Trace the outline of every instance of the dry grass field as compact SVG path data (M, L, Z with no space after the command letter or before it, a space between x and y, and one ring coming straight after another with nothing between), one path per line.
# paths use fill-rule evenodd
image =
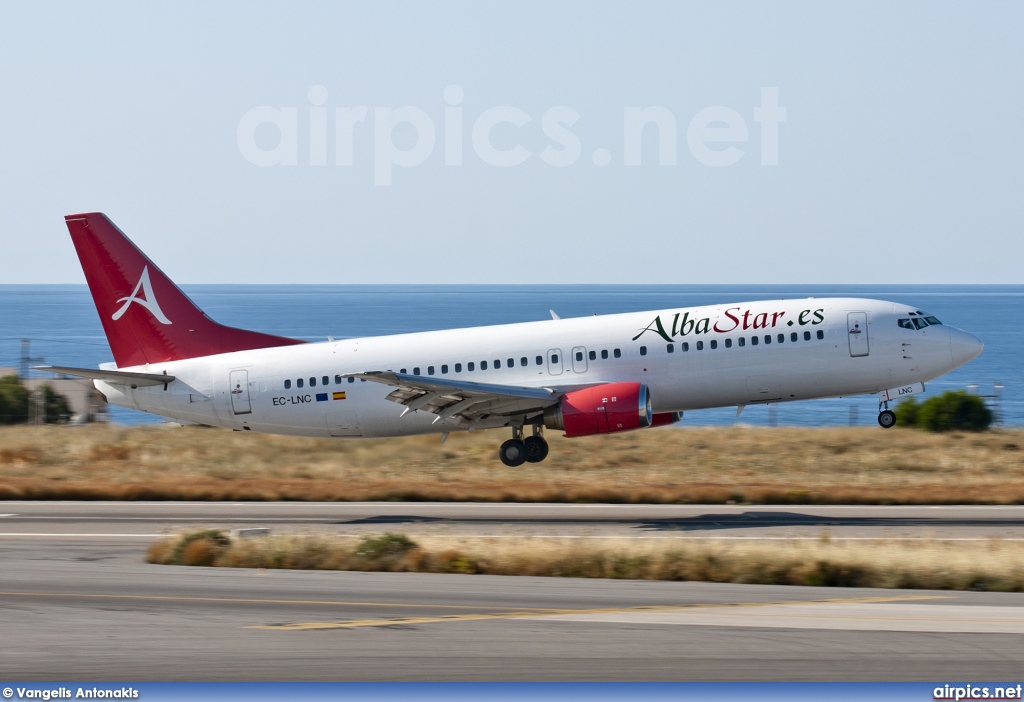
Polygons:
M261 435L192 426L158 425L131 428L97 425L82 427L0 427L0 499L227 500L320 500L511 501L643 503L675 503L1024 504L1024 429L938 435L909 429L849 428L666 428L570 440L550 431L551 454L545 462L508 469L497 460L496 447L505 437L504 431L453 434L443 446L436 436L401 439L311 439Z
M304 534L233 540L217 530L186 531L151 545L146 559L153 563L200 566L482 574L636 579L850 587L941 589L1016 592L1024 591L1024 544L1018 542L878 541L864 542L832 541L825 537L817 541L689 541L625 539L596 541L561 539L492 539L468 537L416 537L415 541L399 533L360 538Z

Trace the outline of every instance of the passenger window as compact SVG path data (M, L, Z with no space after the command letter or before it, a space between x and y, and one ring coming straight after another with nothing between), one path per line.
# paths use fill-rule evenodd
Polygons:
M508 358L507 361L506 367L509 368L514 368L515 364L515 362L513 358Z
M501 362L499 359L495 359L497 360L494 360L494 369L500 369L501 367Z
M726 338L725 341L725 348L731 348L732 346L732 339L730 338Z
M597 356L596 352L592 350L588 352L588 356L590 361L596 360Z
M551 357L551 362L552 364L556 364L559 362L559 358L558 354L552 354Z
M608 351L606 350L602 350L601 353L601 357L604 361L604 359L608 359Z
M448 365L444 364L441 367L441 374L448 374L449 370L449 369Z
M674 344L670 343L666 345L666 349L667 353L674 353Z
M823 330L817 330L816 334L817 338L817 339L822 340L824 339L824 334Z
M284 379L284 389L288 390L289 389L291 388L291 381L290 379L286 379L285 381Z
M744 347L746 342L744 337L739 337L738 340L738 346L740 347Z
M427 370L428 375L434 375L435 373L435 367L433 366L429 366Z
M696 350L701 351L699 350L703 350L704 346L704 342L702 340L696 342Z
M804 336L804 340L807 341L811 340L811 334L809 331L805 331L803 335Z
M309 383L310 387L314 387L318 384L315 377L310 377L309 379Z
M758 337L756 336L752 336L751 339L751 345L754 346L758 345Z
M303 388L304 386L304 382L302 378L298 378L296 381L296 387L299 388Z
M325 386L329 384L329 377L325 375L321 379L321 384Z
M690 350L688 342L682 342L681 344L681 348L683 352L687 352Z
M342 376L340 375L336 375L335 374L334 379L335 384L341 384L342 382Z
M641 356L646 356L647 354L647 347L645 346L641 346L639 351Z
M467 365L467 372L471 372L475 370L475 366L474 362L468 362Z
M710 343L710 347L712 350L717 349L718 345L718 344L717 340L711 340Z
M480 368L482 371L487 370L487 361L481 361L480 364Z
M420 367L414 367L413 370L413 374L418 376L421 375L421 371Z
M621 356L621 350L617 348L613 350L613 354L615 358L620 358Z
M790 341L793 342L797 342L799 338L797 332L792 332L790 336Z
M539 355L535 357L535 361L536 365L540 366L543 365L543 357Z
M578 351L576 352L575 353L575 358L577 362L582 362L584 357L582 351Z
M349 377L348 378L348 383L353 383L355 382L355 378L351 376Z
M521 357L520 362L521 367L526 367L528 364L528 358L526 357Z
M770 344L772 343L772 339L771 335L765 335L764 338L764 343L766 344Z
M785 334L781 333L777 334L777 339L778 343L784 343L785 339Z
M462 371L462 364L457 362L454 366L455 373L461 373Z

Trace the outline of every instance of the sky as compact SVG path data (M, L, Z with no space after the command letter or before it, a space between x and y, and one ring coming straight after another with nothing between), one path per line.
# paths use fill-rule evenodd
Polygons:
M7 2L0 5L0 193L5 222L0 235L0 283L84 283L63 219L69 213L103 211L178 283L561 283L622 284L1023 283L1024 103L1024 3L469 2L91 3Z

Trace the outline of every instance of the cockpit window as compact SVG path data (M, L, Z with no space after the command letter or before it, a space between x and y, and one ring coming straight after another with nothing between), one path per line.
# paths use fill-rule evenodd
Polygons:
M941 322L934 316L913 316L909 318L898 319L898 326L902 328L914 330L923 329L931 325L941 325Z

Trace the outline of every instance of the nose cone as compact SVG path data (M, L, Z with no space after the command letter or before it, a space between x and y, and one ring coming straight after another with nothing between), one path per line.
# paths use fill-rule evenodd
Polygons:
M953 366L958 367L968 362L977 356L982 352L984 345L982 341L976 337L968 333L958 329L949 327L949 336Z

